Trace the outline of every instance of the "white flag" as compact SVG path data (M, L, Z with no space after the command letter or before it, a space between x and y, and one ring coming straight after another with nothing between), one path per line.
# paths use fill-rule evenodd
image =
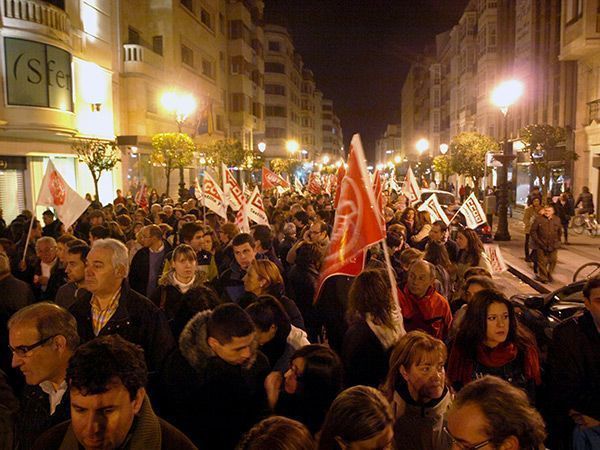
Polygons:
M398 184L395 178L395 171L390 175L389 182L389 188L394 191L398 193L400 193L402 190L400 186Z
M448 218L440 204L435 193L433 193L419 206L418 211L427 211L430 213L432 221L433 222L440 220L444 221L447 226L450 222Z
M231 207L234 211L238 211L242 206L245 199L242 191L239 185L225 164L222 164L223 184L223 191L227 202Z
M262 198L259 191L258 187L255 187L254 191L253 191L248 203L246 206L246 212L249 220L251 220L258 224L269 225L268 219L265 210Z
M203 205L223 218L227 220L227 207L224 194L216 182L207 170L204 175L202 191L203 197Z
M46 172L42 181L36 204L42 206L53 207L59 220L63 223L66 231L81 215L89 207L90 203L69 186L54 166L51 159L47 164Z
M248 185L244 182L246 181L242 181L242 189L244 197L248 199L252 196L252 192L249 190Z
M402 189L403 193L407 196L410 205L411 204L421 199L421 192L418 183L414 174L411 167L409 166L406 177L403 184Z
M464 215L466 222L466 226L469 228L474 229L483 224L487 222L486 216L479 202L474 193L471 193L463 204L458 211Z
M300 181L298 177L295 177L294 182L294 186L296 190L298 193L302 194L303 190L303 186Z
M235 221L235 225L237 225L241 233L250 233L250 229L247 212L247 205L245 200L243 200L242 205L238 211L236 215Z
M496 244L484 244L484 250L486 254L490 261L493 273L498 273L507 272L508 268L505 262L499 246Z

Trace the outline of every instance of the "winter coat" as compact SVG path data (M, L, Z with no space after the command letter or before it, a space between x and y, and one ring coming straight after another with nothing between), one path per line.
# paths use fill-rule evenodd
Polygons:
M122 450L198 450L183 433L173 426L160 418L154 412L147 396L139 412L134 419L125 445L118 447ZM36 450L78 450L82 447L77 440L71 425L71 421L67 421L52 428L42 435L36 442L34 448Z
M175 271L171 270L160 279L158 288L151 297L150 300L164 312L174 338L177 341L183 329L189 320L197 313L206 310L212 310L222 302L213 290L205 285L206 278L206 274L198 270L195 275L194 281L191 287L183 294L179 287L174 281Z
M150 249L146 247L141 249L136 253L131 262L128 279L132 289L145 296L153 293L147 293L147 287L149 279ZM163 272L164 265L167 260L167 255L172 249L169 243L165 241L163 241L164 248L158 268L158 280Z
M445 422L445 415L452 402L453 397L449 389L445 389L443 394L440 398L431 400L426 404L419 404L413 400L409 393L406 383L402 380L397 383L391 404L394 415L394 439L397 449L426 450L445 450L451 448L451 443L443 429Z
M366 321L362 319L350 325L345 334L342 347L341 358L344 365L344 382L346 387L358 385L365 385L377 388L384 380L388 371L390 349L385 349L381 342L370 328Z
M238 303L241 297L244 295L245 291L243 278L247 272L241 268L235 259L231 264L221 275L215 283L216 289L223 301L228 302Z
M563 226L568 225L569 222L574 213L572 206L569 201L563 204L560 200L554 204L556 212L556 214L559 218Z
M426 332L436 338L443 340L447 337L452 321L452 315L448 301L431 286L422 298L417 298L409 292L407 285L398 293L400 307L404 321L404 325L407 332L415 330L421 330Z
M291 358L295 351L300 348L310 344L305 331L292 325L291 325L288 333L284 330L281 334L278 329L273 340L261 346L260 349L268 359L271 366L271 371L276 371L284 373L288 370L291 362Z
M273 285L275 286L270 286L266 295L271 295L279 301L290 319L290 323L300 329L305 330L305 326L303 318L295 302L283 294L284 289L282 285ZM238 303L240 307L245 309L257 299L257 296L253 293L249 292L245 292L240 298Z
M533 221L539 214L540 209L541 211L541 206L535 207L532 205L528 205L524 210L523 220L524 228L524 233L529 235Z
M594 207L593 196L591 193L587 192L582 192L578 197L576 201L575 200L575 204L576 208L581 202L581 207L586 210L591 215L594 211Z
M530 242L532 249L541 250L547 253L557 250L560 246L561 240L562 226L560 220L557 216L553 216L549 219L544 216L540 215L533 221L530 232Z
M346 315L349 290L354 278L342 275L335 275L328 278L323 285L315 305L315 314L318 318L318 324L324 326L329 345L336 353L340 354L342 350L343 339L347 329Z
M255 348L253 358L243 366L229 364L214 353L207 341L207 322L212 312L204 311L196 315L185 327L179 339L179 348L171 355L165 368L163 387L165 398L164 417L176 424L200 449L211 450L232 449L246 431L268 414L268 408L263 382L269 371L269 365L265 356Z
M41 285L33 284L33 289L34 295L37 301L54 301L59 288L67 282L65 269L60 266L60 262L56 258L56 262L50 271L50 275L45 290L41 290ZM38 259L35 269L35 275L42 276L41 262Z
M19 403L12 390L3 371L0 370L0 450L12 450L14 447L14 418L19 407Z
M138 344L143 348L149 371L153 373L161 369L167 356L176 345L166 319L164 313L148 299L129 287L128 283L124 280L121 287L121 292L117 309L106 325L100 331L99 336L117 334L133 343ZM79 337L82 343L88 342L96 337L93 327L91 305L92 293L85 290L80 290L78 299L69 310L77 321Z
M75 302L77 298L77 293L79 289L76 283L72 282L67 283L62 285L58 290L55 297L54 302L65 309L69 309Z

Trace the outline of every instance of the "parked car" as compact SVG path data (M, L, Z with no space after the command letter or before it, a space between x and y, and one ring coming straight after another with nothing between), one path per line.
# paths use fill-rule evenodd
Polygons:
M518 319L533 332L535 336L544 361L551 340L553 331L556 326L584 310L583 288L586 281L579 281L562 287L547 294L518 294L511 297L510 301L514 304Z

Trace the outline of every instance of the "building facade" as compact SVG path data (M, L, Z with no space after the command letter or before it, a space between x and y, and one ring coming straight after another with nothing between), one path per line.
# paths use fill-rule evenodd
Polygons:
M405 156L402 151L401 127L400 124L388 124L384 133L376 142L375 151L375 165L384 164L391 162L395 162L396 157L401 158L398 160L403 160Z

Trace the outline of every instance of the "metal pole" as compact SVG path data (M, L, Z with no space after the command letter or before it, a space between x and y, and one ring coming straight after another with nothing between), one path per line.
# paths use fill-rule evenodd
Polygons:
M496 241L511 241L508 225L508 167L512 159L512 156L510 150L510 144L508 141L508 108L502 110L504 117L504 136L502 160L503 165L500 171L499 183L500 187L499 192L500 195L498 201L498 225L496 233L494 237Z

